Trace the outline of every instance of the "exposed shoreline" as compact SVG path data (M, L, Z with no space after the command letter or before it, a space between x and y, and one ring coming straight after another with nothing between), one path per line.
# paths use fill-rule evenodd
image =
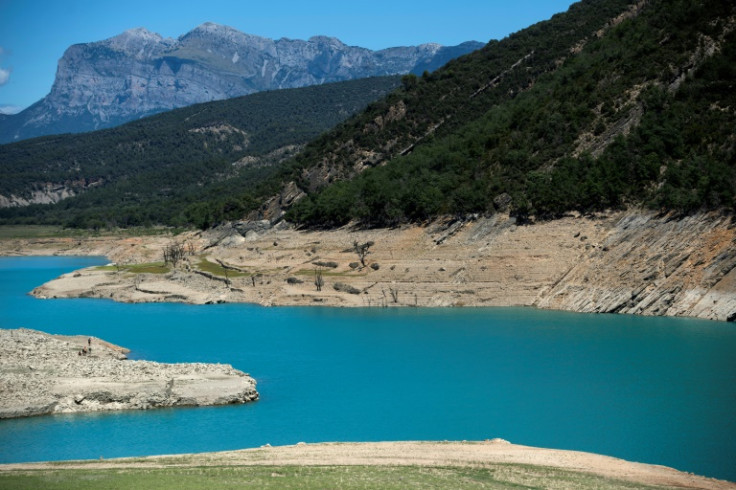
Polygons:
M175 237L154 237L14 240L0 241L0 255L105 255L123 267L117 268L90 268L66 274L35 289L32 294L41 298L72 297L95 297L124 302L251 303L267 306L303 306L308 305L378 307L524 306L582 312L607 312L648 315L687 316L723 321L736 319L736 225L730 217L708 214L677 218L639 211L605 213L594 217L574 216L527 226L517 226L515 220L501 214L490 218L439 221L425 226L407 226L394 229L354 230L348 227L329 231L300 231L281 226L271 227L268 222L238 223L206 232L191 232ZM148 273L124 268L128 265L162 261L162 249L173 243L185 244L194 253L163 273ZM363 266L354 250L353 243L373 242ZM320 269L325 285L317 292L314 274Z
M612 457L576 451L548 449L517 445L498 439L480 442L402 442L298 444L290 446L270 447L221 452L97 460L36 463L17 463L0 465L0 472L36 472L46 470L85 469L126 469L219 466L358 466L491 467L510 464L537 467L548 467L575 472L598 475L606 478L643 484L669 487L726 490L736 489L736 483L691 474L663 466L632 462Z
M594 217L575 217L529 226L517 226L509 217L439 222L423 227L409 226L391 230L365 230L301 231L264 225L244 232L233 227L171 237L107 237L0 240L0 255L105 255L122 266L161 261L161 250L172 243L191 243L196 253L167 273L130 272L122 268L90 268L66 274L34 290L37 297L96 297L128 302L186 302L191 303L244 302L266 305L393 306L526 306L588 312L616 312L649 315L690 316L724 321L736 313L736 227L730 218L708 215L677 219L636 212L621 212ZM696 488L736 489L735 483L701 477L656 465L633 463L595 454L525 447L494 440L474 443L420 442L313 444L212 453L93 461L13 464L0 465L0 472L74 468L109 468L222 465L441 465L480 466L503 463L561 468L646 484ZM359 260L351 244L374 241L364 266L351 267ZM232 267L227 275L198 270L203 256L207 261ZM321 291L315 291L314 270L323 270L325 283ZM336 282L348 286L336 290Z
M62 336L26 329L0 330L0 419L50 414L118 410L139 410L163 407L188 406L205 406L244 403L258 399L255 380L245 373L223 364L187 363L167 364L150 361L127 360L127 349L111 344L100 339L83 336Z

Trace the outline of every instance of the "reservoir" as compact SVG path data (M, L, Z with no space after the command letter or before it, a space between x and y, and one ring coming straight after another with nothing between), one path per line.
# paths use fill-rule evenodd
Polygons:
M736 481L736 329L733 324L690 319L579 314L519 308L402 309L274 308L246 305L121 304L99 299L41 300L26 295L31 289L65 272L106 262L103 258L38 257L32 258L0 258L0 328L33 328L51 333L92 335L131 349L130 358L166 362L226 362L256 378L261 401L237 406L47 416L0 421L0 463L199 452L325 441L478 440L500 437L517 444L595 452L634 461L665 465L707 476Z

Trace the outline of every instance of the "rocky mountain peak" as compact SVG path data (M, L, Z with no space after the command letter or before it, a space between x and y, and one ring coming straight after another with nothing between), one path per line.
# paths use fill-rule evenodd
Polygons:
M137 39L156 42L160 41L163 39L161 35L157 33L150 31L144 27L139 27L124 31L124 32L116 37L120 38Z
M232 27L211 22L205 22L178 38L179 43L185 43L190 42L194 39L205 39L217 42L223 41L236 43L245 40L254 40L263 41L268 39L258 36L244 33Z
M142 26L138 28L130 29L118 35L108 39L99 43L118 51L131 54L137 54L141 49L150 48L164 42L164 38L160 34L152 32Z
M265 90L299 87L368 77L434 70L453 58L480 48L481 43L470 43L461 48L428 44L375 51L346 45L337 38L321 35L304 40L281 39L277 41L245 33L228 26L207 21L176 39L166 38L143 27L128 30L107 40L71 46L59 62L56 79L48 96L19 114L0 118L0 143L49 134L86 131L112 126L151 114L206 101L225 99Z
M435 43L427 43L417 46L418 50L422 51L422 52L434 54L438 52L442 47L442 45Z
M176 48L189 50L186 56L192 56L192 50L199 53L195 56L201 59L210 58L213 54L222 58L234 58L236 63L240 59L245 51L253 51L275 53L273 40L255 35L244 33L234 28L228 26L210 22L206 22L178 38Z
M190 31L186 34L181 37L185 37L192 34L206 35L225 36L234 33L240 33L240 31L228 26L211 22L205 22L196 27Z
M348 47L342 41L336 38L323 35L317 35L309 38L308 42L319 45L324 45L329 46L333 48L339 48Z

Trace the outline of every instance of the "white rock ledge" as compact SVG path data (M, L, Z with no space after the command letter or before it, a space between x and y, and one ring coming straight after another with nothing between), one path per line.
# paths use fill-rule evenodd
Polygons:
M245 403L259 399L255 379L225 364L188 363L166 364L148 361L126 360L128 350L95 338L91 340L91 353L79 354L83 347L87 347L89 338L85 336L68 337L50 335L42 332L26 329L0 330L0 419L48 414L113 410L145 409L180 406L204 406Z

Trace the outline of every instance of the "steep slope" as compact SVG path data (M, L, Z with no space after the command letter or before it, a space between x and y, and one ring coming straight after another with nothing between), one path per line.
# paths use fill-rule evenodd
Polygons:
M49 95L19 114L0 121L0 143L49 134L89 131L113 126L148 115L201 102L226 99L265 90L292 88L361 78L408 73L412 71L437 68L450 59L482 47L482 43L470 42L447 48L434 44L372 51L364 48L347 46L337 39L323 36L315 36L306 41L286 39L273 40L243 33L227 26L205 23L177 39L166 39L143 28L133 29L105 41L71 46L60 60L55 81Z
M688 212L698 209L736 209L736 136L732 130L736 125L736 71L735 7L732 2L713 0L697 2L585 0L573 5L568 11L454 61L427 77L404 77L402 89L310 145L294 164L293 182L310 195L293 210L289 218L312 226L335 226L356 219L368 225L390 225L406 221L419 221L443 214L489 213L506 209L522 219L556 217L570 210L585 212L637 203ZM282 211L276 198L260 210L260 215L272 219ZM327 183L341 181L320 192Z
M305 143L394 89L399 83L398 77L382 77L253 94L245 97L197 105L154 116L116 128L86 134L51 136L0 146L3 178L0 182L0 208L0 222L48 222L72 224L76 226L133 225L146 223L193 224L204 227L212 222L241 216L251 199L242 194L277 169L279 163L298 152ZM218 215L199 210L198 201L217 203ZM57 206L37 206L60 201Z

